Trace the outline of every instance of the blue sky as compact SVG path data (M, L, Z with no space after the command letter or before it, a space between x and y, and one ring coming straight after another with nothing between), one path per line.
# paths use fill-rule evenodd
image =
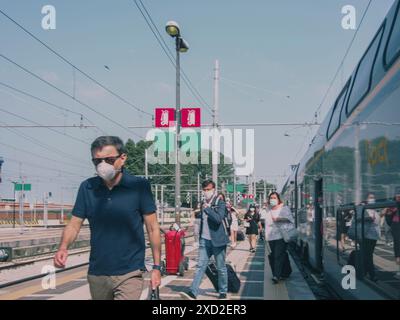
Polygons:
M345 5L354 5L357 15L357 26L367 5L368 0L312 0L190 1L186 0L154 1L142 0L172 50L172 39L165 35L164 26L168 20L178 20L184 37L190 44L190 51L181 57L183 68L206 101L212 106L213 96L212 76L214 60L219 59L221 68L220 97L220 123L257 122L310 122L355 32L341 28L341 8ZM0 8L42 40L93 77L150 114L156 106L174 107L175 98L175 72L132 0L107 1L103 0L73 1L48 0L44 1L0 0ZM6 158L0 190L0 197L12 197L12 180L18 178L19 172L35 185L31 196L40 199L44 191L52 191L56 202L60 197L62 184L65 201L71 202L74 197L74 189L82 179L93 174L88 145L100 132L93 129L57 129L59 133L44 129L17 129L24 134L60 150L49 151L5 129L0 127L0 155ZM263 127L255 129L255 174L282 186L290 165L299 161L315 131L308 128ZM0 14L1 53L39 75L71 95L73 91L73 73L71 68L19 29ZM108 133L119 135L124 139L137 138L85 108L0 58L0 81L28 92L82 114ZM76 97L124 126L151 125L151 117L140 114L77 73L76 78ZM375 33L394 0L374 0L341 72L321 110L321 120ZM0 86L0 108L25 117L42 124L70 125L79 123L79 116L58 111L22 95ZM57 30L43 30L41 26L41 8L49 4L56 8ZM182 91L182 106L195 107L200 105L184 85ZM9 124L29 124L25 121L0 111L0 121ZM211 116L203 110L203 123L211 123ZM145 130L135 130L139 135L145 135ZM84 141L72 140L67 134ZM30 153L40 154L41 158Z

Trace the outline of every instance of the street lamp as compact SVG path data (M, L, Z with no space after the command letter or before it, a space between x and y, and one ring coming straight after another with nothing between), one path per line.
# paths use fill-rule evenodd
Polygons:
M180 177L181 179L180 164L179 154L180 152L179 138L180 130L180 81L180 53L187 52L189 48L188 44L181 36L180 29L178 23L174 21L168 21L166 25L166 31L171 37L175 38L176 60L176 118L175 116L176 122L175 147L176 160L175 173L175 184L176 182L175 191L175 222L180 225L181 193L181 184Z

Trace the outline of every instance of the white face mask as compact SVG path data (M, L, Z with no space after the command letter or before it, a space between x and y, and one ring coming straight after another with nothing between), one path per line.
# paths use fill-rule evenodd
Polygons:
M100 176L103 180L107 181L107 182L112 180L120 170L115 169L114 166L109 164L104 161L97 165L96 169L98 176Z
M276 207L274 206L278 205L278 200L275 199L271 199L270 202L270 204L272 207Z
M370 198L367 200L368 204L374 204L375 203L375 199L374 198Z
M203 191L205 199L208 200L209 200L213 197L214 193L214 190L210 190L206 191Z

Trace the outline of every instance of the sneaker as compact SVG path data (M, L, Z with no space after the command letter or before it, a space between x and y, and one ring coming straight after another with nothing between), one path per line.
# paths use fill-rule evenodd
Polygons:
M221 300L226 300L227 298L227 294L226 293L223 293L219 294L219 295L218 299Z
M256 249L251 249L250 251L251 253L255 253L256 251Z
M179 293L182 298L182 299L187 300L195 300L197 299L195 295L189 290L190 291L183 291Z
M277 277L273 277L272 280L273 284L278 284L279 280Z

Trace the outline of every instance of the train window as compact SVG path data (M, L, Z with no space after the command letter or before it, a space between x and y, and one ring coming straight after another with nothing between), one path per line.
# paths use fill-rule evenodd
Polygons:
M388 69L400 55L400 1L397 7L397 12L394 18L392 26L390 32L389 39L386 45L384 56L384 63L386 68Z
M335 105L328 128L327 133L327 139L329 140L337 130L339 128L340 122L340 117L342 108L346 95L349 85L349 81L345 86L337 99L335 103Z
M370 89L371 85L372 70L375 64L377 53L379 47L383 32L384 24L380 29L358 65L352 87L347 107L347 116L351 113L364 98L368 93Z

